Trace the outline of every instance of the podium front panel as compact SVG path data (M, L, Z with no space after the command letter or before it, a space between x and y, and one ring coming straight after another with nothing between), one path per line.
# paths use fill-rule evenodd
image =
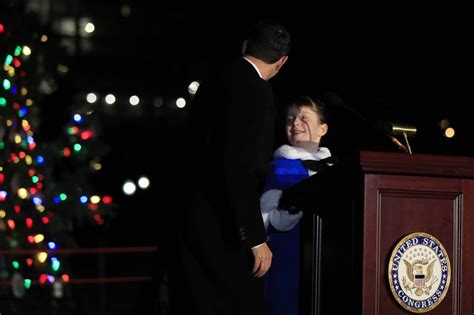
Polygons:
M389 265L391 256L396 246L405 236L415 233L424 233L434 236L443 246L449 258L450 268L450 284L441 301L427 313L435 315L459 314L472 315L472 284L467 279L473 280L473 273L465 265L474 266L472 255L472 231L474 227L472 223L473 197L465 198L466 193L474 194L473 180L453 178L375 174L365 174L364 206L363 293L363 315L387 315L415 313L398 302L394 296L392 286L389 281ZM421 262L428 264L430 258L429 253L412 251L412 261L420 262L418 267L423 268ZM414 292L423 297L423 290L416 291L415 284L405 278L403 284L406 288L413 287ZM431 283L442 288L442 279L433 278ZM420 272L421 277L425 277L426 268L424 274ZM408 261L404 263L411 266ZM471 295L470 300L467 294Z

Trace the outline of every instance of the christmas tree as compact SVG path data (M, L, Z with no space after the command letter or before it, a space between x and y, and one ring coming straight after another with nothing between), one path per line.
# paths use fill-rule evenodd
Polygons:
M92 174L101 168L100 157L107 152L107 147L99 141L99 128L93 110L85 104L60 104L69 108L66 122L57 136L47 142L38 142L35 133L41 124L41 111L38 105L55 87L55 75L44 70L44 56L40 52L47 39L39 34L26 31L16 32L15 27L18 23L3 21L0 14L0 220L0 284L12 283L12 295L18 298L28 296L28 290L34 287L40 290L50 288L56 298L63 296L63 287L73 276L67 262L68 258L63 249L70 249L77 246L73 236L74 229L81 224L104 225L112 207L112 197L95 193L90 183Z

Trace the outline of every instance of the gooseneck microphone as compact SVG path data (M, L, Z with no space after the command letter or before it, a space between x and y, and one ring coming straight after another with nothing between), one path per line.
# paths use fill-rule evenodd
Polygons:
M322 98L324 102L329 104L337 108L339 108L349 112L365 125L368 126L371 131L389 138L391 142L397 146L402 151L412 154L412 150L408 141L408 137L412 137L416 134L417 130L415 126L408 124L385 121L380 120L372 121L350 106L347 106L339 95L330 91L324 94ZM395 136L401 136L404 138L405 144L399 141Z

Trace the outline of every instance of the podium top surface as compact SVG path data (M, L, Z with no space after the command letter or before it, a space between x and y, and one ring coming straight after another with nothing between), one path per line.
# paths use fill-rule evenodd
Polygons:
M474 157L469 157L422 154L412 154L393 152L360 151L360 163L364 173L381 174L414 175L459 178L474 178Z

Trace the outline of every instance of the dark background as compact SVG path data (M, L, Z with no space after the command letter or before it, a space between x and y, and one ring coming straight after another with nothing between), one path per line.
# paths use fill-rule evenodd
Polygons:
M471 102L470 90L472 65L468 37L469 24L462 7L403 4L380 6L326 6L316 3L291 2L280 5L272 2L246 4L177 1L172 4L161 3L152 5L143 1L131 6L132 12L129 18L97 17L98 23L103 22L104 31L98 32L94 39L97 49L90 54L75 59L76 69L87 69L91 63L98 70L77 72L83 90L101 90L116 89L118 93L141 93L149 99L159 94L166 100L162 107L156 108L145 102L140 115L123 113L104 119L104 135L113 148L104 169L104 178L112 183L121 183L123 174L149 173L153 175L152 188L147 195L128 198L136 209L146 202L143 208L158 215L162 210L158 205L161 191L166 191L167 181L172 181L173 153L186 144L186 135L182 134L188 106L182 110L175 108L172 102L176 97L184 97L192 104L192 99L186 91L190 81L204 79L214 61L238 55L248 27L259 17L275 18L285 24L294 36L294 43L289 60L279 75L272 80L278 108L294 95L308 95L323 99L330 91L338 97L327 98L334 120L325 144L336 152L355 148L398 151L395 147L380 142L380 136L349 110L341 109L341 105L348 107L371 122L382 120L410 124L417 127L417 135L409 140L414 153L460 155L473 156L474 150L469 139L473 134L468 113ZM445 138L439 124L442 119L448 119L456 132L455 138ZM119 11L116 2L101 9ZM154 222L144 222L137 216L137 226ZM284 140L278 132L277 145ZM116 172L117 167L124 167L123 172ZM194 152L189 152L190 160Z
M183 97L192 105L192 96L186 91L190 82L204 79L215 61L238 55L248 27L259 18L273 18L282 22L293 35L294 43L288 62L277 77L272 78L278 109L292 96L305 95L324 99L334 115L325 145L335 152L357 149L399 150L380 140L382 136L368 126L371 122L390 121L417 126L417 134L409 141L415 154L437 154L474 156L474 150L470 139L473 134L469 112L472 105L472 24L467 9L456 5L399 3L386 4L346 5L302 1L278 2L195 1L43 0L39 1L6 1L2 9L19 27L49 35L47 61L50 70L61 64L69 66L68 74L57 78L58 89L42 102L42 135L45 141L57 132L69 113L68 104L84 102L86 93L97 92L101 99L94 105L100 116L101 139L109 148L109 152L102 160L103 170L92 179L98 190L112 195L118 206L115 217L109 221L105 229L85 228L76 231L79 242L83 247L106 246L158 246L158 255L145 255L138 257L111 257L106 261L96 261L83 268L85 274L99 266L107 274L154 274L160 247L159 239L168 235L166 217L173 209L173 199L186 197L169 191L170 184L178 182L174 170L180 167L198 167L176 165L174 157L178 149L186 148L186 136L183 132L189 106L179 110L174 104L176 98ZM152 284L137 284L131 289L111 285L91 291L103 297L95 307L104 311L148 312L158 291ZM89 17L97 29L90 38L62 34L55 24L65 18L76 20L82 17ZM146 174L151 180L151 187L128 197L121 192L125 179L135 179ZM455 138L445 138L439 124L442 119L448 119L456 132ZM116 95L117 103L109 107L101 101L108 92ZM133 108L126 102L133 93L143 99L139 106ZM164 101L160 108L152 104L158 96ZM82 297L85 304L94 304L92 297ZM277 132L277 146L285 140ZM130 15L122 14L125 5L130 8ZM194 153L185 151L191 162ZM108 306L113 300L117 307Z

